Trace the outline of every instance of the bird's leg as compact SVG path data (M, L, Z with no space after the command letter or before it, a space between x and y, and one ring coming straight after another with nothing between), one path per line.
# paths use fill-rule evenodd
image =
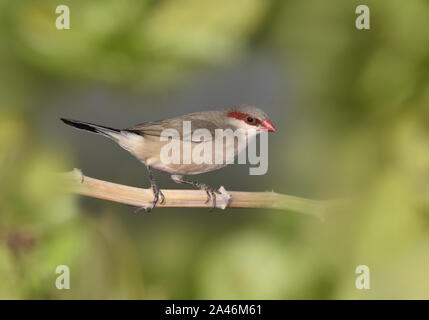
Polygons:
M158 201L159 197L159 195L161 196L161 200L160 204L166 203L165 202L165 197L164 195L156 183L156 181L153 177L152 171L150 167L148 165L148 170L151 187L153 191L154 195L154 200L152 204L151 209L153 209L156 205Z
M154 199L151 206L145 207L140 207L136 209L136 213L142 210L146 210L144 211L149 212L157 205L159 198L160 195L161 197L161 204L165 203L165 197L161 190L159 188L153 176L151 168L148 165L147 168L149 174L149 178L152 190L154 195Z
M183 179L183 176L179 175L172 175L171 177L174 182L181 184L186 184L191 185L205 191L207 195L207 200L204 202L207 203L212 199L213 203L212 209L216 208L216 193L221 194L218 190L211 187L205 184L197 182L198 181L192 181Z

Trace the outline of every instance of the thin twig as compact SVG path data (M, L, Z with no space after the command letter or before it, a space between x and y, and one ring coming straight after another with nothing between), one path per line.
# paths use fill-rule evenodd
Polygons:
M312 200L273 192L255 192L227 191L221 186L221 194L217 196L217 207L222 209L229 208L262 208L282 210L288 210L311 215L322 218L327 204L323 201ZM112 201L138 207L147 206L153 201L153 194L150 188L146 189L127 186L101 180L85 176L79 169L74 169L73 171L61 174L64 179L68 182L69 190L74 193L90 197ZM195 190L181 190L161 189L165 196L165 204L158 203L157 207L167 207L210 208L212 204L206 202L207 196L205 191Z

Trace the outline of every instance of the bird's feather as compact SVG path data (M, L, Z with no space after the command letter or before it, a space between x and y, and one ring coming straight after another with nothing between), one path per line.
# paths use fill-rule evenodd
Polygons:
M144 122L124 130L144 136L160 136L163 131L167 129L172 129L176 130L181 140L186 141L193 141L193 133L198 129L204 129L209 131L211 137L215 137L215 130L221 128L223 129L219 120L221 111L209 111L205 112L202 112L190 114L184 116L171 119L148 122ZM191 130L188 132L184 132L184 121L189 121L191 124ZM209 139L205 140L209 142Z

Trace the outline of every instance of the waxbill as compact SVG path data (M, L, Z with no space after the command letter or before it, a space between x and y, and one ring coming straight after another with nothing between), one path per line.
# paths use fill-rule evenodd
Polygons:
M177 183L188 184L201 189L207 193L207 202L212 199L214 209L216 205L216 194L217 190L199 182L186 180L182 176L187 175L193 175L213 171L221 168L230 163L224 156L220 163L215 161L208 163L185 162L181 156L180 161L168 163L162 160L161 151L168 141L162 141L161 137L166 130L173 129L179 134L177 138L181 144L189 143L193 149L208 141L193 139L193 134L200 129L205 129L214 137L218 128L224 130L230 129L233 131L238 130L250 136L243 148L245 148L250 140L262 131L275 132L275 128L265 112L253 106L247 105L236 105L223 110L199 112L170 119L142 123L126 129L116 129L85 122L61 118L64 123L79 129L102 135L111 139L128 151L146 166L149 174L150 183L154 194L154 200L150 206L141 208L147 212L154 208L161 195L161 204L166 200L152 176L152 168L170 174L173 181ZM235 142L232 148L234 157L242 151ZM220 150L215 148L213 144L212 153L213 159ZM190 123L190 132L185 132L184 123Z

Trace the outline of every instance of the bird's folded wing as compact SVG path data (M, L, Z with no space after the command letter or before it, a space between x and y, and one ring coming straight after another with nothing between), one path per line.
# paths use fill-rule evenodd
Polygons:
M189 141L200 142L201 140L208 141L214 139L215 135L215 130L217 127L213 122L205 120L199 119L186 118L163 120L151 122L145 122L132 127L125 130L136 133L143 136L147 135L154 136L161 136L162 132L168 129L172 129L176 130L180 138L184 141ZM201 131L198 135L193 135L197 129L203 129L207 130L207 135L204 135L204 139L200 137ZM191 125L191 130L184 130L184 121L190 121Z

